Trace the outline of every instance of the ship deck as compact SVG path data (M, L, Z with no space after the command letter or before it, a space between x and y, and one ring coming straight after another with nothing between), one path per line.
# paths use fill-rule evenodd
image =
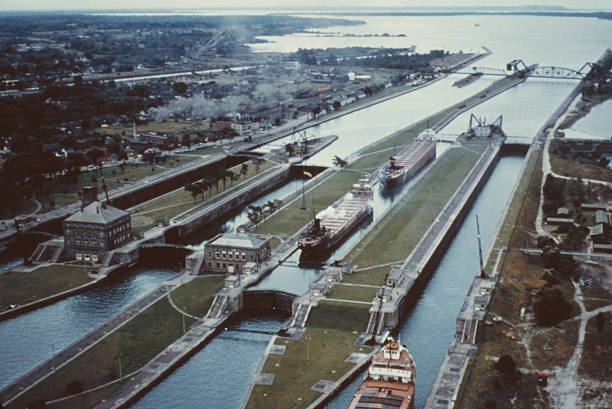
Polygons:
M356 197L349 193L345 199L334 209L332 214L327 215L321 219L321 224L333 235L349 222L354 216L358 214L361 209L366 205L368 198L364 197Z
M417 139L407 146L396 158L396 166L400 166L402 167L409 168L414 165L434 146L436 142L422 139Z
M414 383L404 383L384 381L365 380L348 409L351 409L408 409L413 407L413 403L415 388Z

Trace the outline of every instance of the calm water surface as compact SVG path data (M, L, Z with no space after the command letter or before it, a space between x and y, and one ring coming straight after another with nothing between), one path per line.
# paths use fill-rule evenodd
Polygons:
M159 268L157 269L137 269L129 273L127 277L118 277L109 281L106 285L66 299L51 305L0 323L0 363L0 388L5 386L60 350L103 323L120 310L159 286L164 281L173 277L178 272L168 269Z
M231 331L237 329L278 331L286 317L270 315L267 316L247 317L237 323L227 325L228 331L222 331L214 339L171 375L155 387L132 407L138 409L174 408L179 409L212 408L238 408L247 392L248 386L260 363L271 336L265 334Z
M587 116L579 120L573 125L571 129L565 131L567 137L593 139L608 139L612 138L612 100L608 100L593 107Z

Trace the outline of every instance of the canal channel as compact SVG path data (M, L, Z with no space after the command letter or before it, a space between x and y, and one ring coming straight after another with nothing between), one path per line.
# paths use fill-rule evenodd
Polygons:
M478 268L478 254L475 230L475 213L480 215L483 241L485 248L491 243L495 229L503 216L504 207L522 166L523 156L506 155L502 157L436 271L421 298L400 328L401 341L408 345L417 363L417 382L416 407L422 407L454 333L455 319L472 279ZM245 333L229 337L224 333L213 340L178 370L152 389L142 400L135 404L135 408L147 408L160 401L171 403L170 407L198 407L203 401L215 407L237 407L241 402L269 340L270 335ZM321 266L300 265L298 251L257 285L256 289L274 289L302 294L322 272ZM519 116L511 116L505 121L506 129L510 134L534 135L544 119L549 115L574 84L558 84L546 93L547 97L540 100L540 107ZM488 101L474 109L475 114L485 115L490 118L496 113L508 112L513 105L541 97L541 88L535 83L514 88L518 92L509 97L504 94ZM278 329L285 317L260 317L255 320L248 317L228 329L244 327ZM331 408L345 408L359 383L358 378L327 405ZM359 240L366 226L362 226L327 260L341 259L344 252ZM375 211L374 220L390 204L375 185L373 203ZM213 369L217 380L211 388L208 381L201 380L193 374L204 373ZM239 351L243 349L253 354L247 358L241 353L231 353L221 357L214 354L216 350ZM465 126L465 118L458 118L449 126ZM540 83L545 89L549 83ZM196 395L189 391L200 390Z
M0 369L0 388L7 385L85 334L103 323L124 307L134 302L157 287L162 283L178 274L177 269L159 268L137 268L127 274L111 279L101 286L81 294L76 295L47 306L5 321L0 322L0 361L3 365Z
M417 363L417 408L422 406L453 334L455 318L477 266L477 254L474 230L474 214L479 213L485 247L490 240L506 200L503 194L508 193L521 167L522 157L508 156L502 158L422 296L406 319L400 331L402 342L408 345ZM117 281L10 320L0 323L0 359L4 364L0 372L0 386L4 386L59 350L106 320L121 309L176 274L173 269L136 269ZM285 317L281 316L245 317L239 322L228 324L229 331L222 332L190 360L138 402L134 407L238 407L271 336L265 334L230 331L234 329L277 331ZM449 85L462 76L452 76L423 89L323 124L309 132L317 135L338 134L341 138L320 154L309 160L309 164L329 166L334 155L346 157L358 148L483 89L491 82L485 78L459 90ZM573 84L530 80L474 109L475 113L491 119L503 113L505 128L510 135L532 136L547 116L570 90ZM260 283L260 287L284 289L297 293L303 292L319 274L320 268L299 266L297 253L286 264ZM482 38L502 38L491 48L496 52L500 49L507 51L492 55L497 62L505 63L518 47L519 39L503 46L506 36L496 35ZM600 41L579 53L564 52L564 58L575 65L596 57L602 51ZM340 393L327 407L345 408L356 387L357 381ZM459 117L443 131L450 133L464 131L467 124L466 117ZM490 25L477 16L459 17L470 25L476 20L485 28ZM230 231L243 221L231 221L212 231ZM540 47L537 52L555 50L553 61L560 55L554 47ZM588 23L599 26L604 23L589 19ZM520 116L510 113L524 106ZM286 189L300 188L297 181ZM350 240L359 240L359 229ZM333 257L341 258L342 246ZM512 30L519 34L529 30ZM202 233L202 237L210 237L210 233ZM200 242L200 238L194 238L193 243ZM246 217L242 211L237 217Z
M0 323L0 341L5 347L0 354L6 364L0 372L0 384L4 386L59 350L102 323L122 308L173 276L177 271L159 269L139 269L129 274L128 278L122 278L105 286L59 302L8 321ZM299 251L257 286L260 288L272 288L302 294L323 270L318 266L299 266ZM247 220L245 209L229 216L223 224L199 231L189 242L195 244L200 243L221 231L230 231ZM323 125L338 135L351 135L357 121L370 130L361 134L366 143L375 130L371 123L371 117L366 114L364 122L357 116L346 122L348 115L339 119L339 128L331 128L335 121ZM301 181L296 180L256 200L255 204L260 205L301 187ZM374 221L392 202L393 198L381 195L376 185L372 204L375 210ZM252 345L253 339L260 340L264 345L270 337L262 334L236 333L231 342L240 343L241 338ZM332 259L342 257L344 251L358 241L363 230L368 226L363 226L332 255ZM281 319L277 318L257 318L257 327L279 328ZM402 96L379 105L390 106L392 118L398 115L394 110L403 107ZM224 336L212 342L186 364L199 361L201 354L207 355L211 346L224 341ZM498 112L502 112L510 104L516 103L516 97L498 105ZM329 155L342 146L338 140L327 149ZM262 351L255 348L252 359L258 361ZM526 98L530 100L537 92L537 88L527 92ZM350 115L354 116L359 113L368 114L374 106ZM167 382L173 382L174 377L183 372L178 372L169 377ZM561 87L560 95L567 93L569 88ZM236 325L249 326L249 319ZM482 105L494 103L502 95ZM378 113L379 122L386 123L380 118L384 111ZM166 381L153 390L151 394L164 385ZM352 145L346 138L343 145ZM410 123L420 118L406 119ZM549 106L558 98L554 95ZM253 367L247 378L253 375ZM520 91L524 84L515 89ZM465 122L460 125L465 130ZM414 93L419 94L428 88ZM246 391L247 381L243 386ZM379 133L378 138L385 135ZM435 370L430 376L435 376Z

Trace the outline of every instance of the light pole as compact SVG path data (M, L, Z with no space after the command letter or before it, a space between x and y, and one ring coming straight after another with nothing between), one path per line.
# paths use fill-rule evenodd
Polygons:
M307 366L310 366L310 341L313 339L310 337L305 337L306 343L307 341L306 358L307 362Z

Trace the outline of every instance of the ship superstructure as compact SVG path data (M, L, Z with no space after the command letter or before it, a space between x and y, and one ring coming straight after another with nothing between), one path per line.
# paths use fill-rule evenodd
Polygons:
M416 374L414 360L405 346L389 338L383 347L373 357L363 382L358 389L350 403L347 409L414 409L415 380Z
M373 208L367 204L372 195L371 186L369 182L369 175L365 175L360 178L359 183L353 185L352 189L334 204L328 208L319 213L310 224L304 233L301 234L298 240L298 246L302 251L303 255L327 254L352 230L373 213Z

